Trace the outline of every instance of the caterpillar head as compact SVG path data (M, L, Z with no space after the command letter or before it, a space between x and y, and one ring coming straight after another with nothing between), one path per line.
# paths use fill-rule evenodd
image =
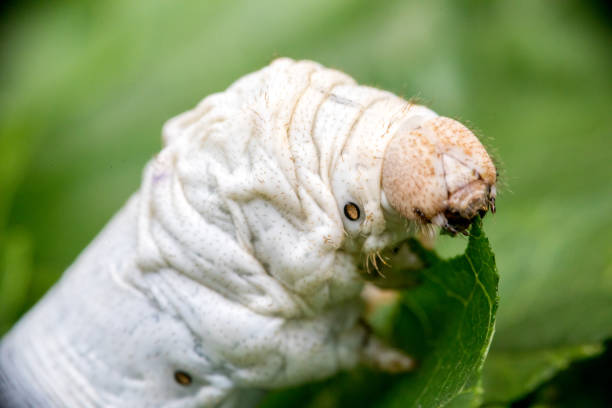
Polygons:
M496 180L496 169L484 147L470 130L455 120L444 117L438 117L427 120L418 126L404 126L391 139L384 154L382 170L382 190L391 207L407 219L437 225L453 234L465 231L477 214L484 216L488 210L495 212Z
M496 168L482 144L469 129L455 120L440 116L423 106L409 105L395 115L386 114L392 110L383 104L368 110L371 116L361 120L344 146L343 153L334 168L333 185L340 212L343 216L345 230L353 239L345 241L348 249L371 256L416 232L425 232L425 237L433 238L437 226L452 234L465 233L475 216L495 211L496 181Z

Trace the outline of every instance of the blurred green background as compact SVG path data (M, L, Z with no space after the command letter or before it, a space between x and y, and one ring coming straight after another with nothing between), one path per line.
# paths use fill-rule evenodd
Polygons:
M605 2L536 0L496 1L461 0L409 1L197 1L127 0L30 2L3 2L0 19L0 336L39 298L137 188L143 166L160 147L160 129L165 120L195 105L203 96L225 89L232 81L269 63L276 56L311 59L347 72L361 82L417 99L440 113L463 121L473 128L497 157L503 180L496 216L485 218L485 227L497 256L501 296L496 335L484 373L485 404L524 406L563 404L569 392L585 406L611 403L595 381L584 381L586 373L598 372L612 384L604 340L612 336L612 61L612 14ZM467 240L441 240L441 253L458 253Z

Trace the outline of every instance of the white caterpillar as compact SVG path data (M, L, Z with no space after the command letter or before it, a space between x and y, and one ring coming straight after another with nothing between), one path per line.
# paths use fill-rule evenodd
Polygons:
M463 125L381 90L357 85L351 77L308 61L280 59L263 69L242 78L225 91L205 98L196 108L169 121L163 129L164 148L145 168L142 187L65 273L61 280L13 329L0 344L0 392L6 405L20 407L216 407L253 406L261 391L325 377L363 362L389 370L409 369L412 360L369 336L360 324L363 259L408 237L412 225L433 223L452 232L464 231L477 213L493 209L496 177L494 165L476 137Z

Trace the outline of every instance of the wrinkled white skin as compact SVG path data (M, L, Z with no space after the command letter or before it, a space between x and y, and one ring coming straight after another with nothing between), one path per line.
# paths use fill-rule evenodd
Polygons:
M367 359L388 358L389 349L365 353L365 332L358 322L361 311L359 296L363 284L358 271L364 256L407 237L406 223L389 207L381 190L381 168L385 147L399 126L416 125L437 115L426 108L410 104L388 92L357 85L349 76L313 63L280 59L262 70L241 78L224 92L206 97L196 108L169 121L164 128L165 147L146 167L141 188L67 271L59 283L5 336L0 349L0 386L7 394L34 406L81 407L196 407L253 405L258 391L326 377ZM362 217L352 222L343 215L343 207L348 201L359 205ZM178 370L191 374L192 384L184 386L175 381L174 373Z

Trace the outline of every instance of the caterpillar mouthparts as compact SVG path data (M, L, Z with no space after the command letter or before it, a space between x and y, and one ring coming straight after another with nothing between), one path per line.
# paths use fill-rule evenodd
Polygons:
M454 193L451 194L448 201L449 205L443 213L439 214L432 219L432 222L452 234L461 233L466 234L466 230L471 224L476 215L480 215L481 218L485 216L488 211L495 213L495 197L490 188L484 181L479 179L470 183Z

